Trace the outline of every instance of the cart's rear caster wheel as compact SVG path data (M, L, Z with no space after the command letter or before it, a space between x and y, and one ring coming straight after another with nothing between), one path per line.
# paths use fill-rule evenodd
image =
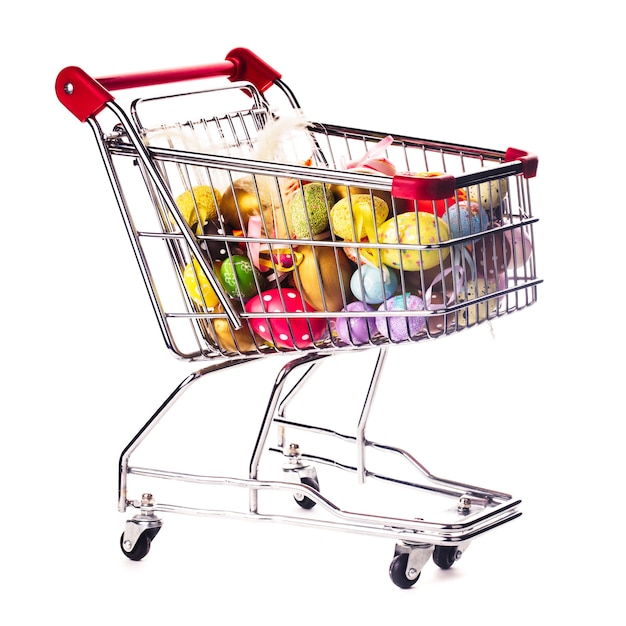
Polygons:
M309 509L313 508L316 504L315 500L312 499L301 493L297 493L294 497L295 500L299 506L305 509ZM320 489L318 480L314 478L306 476L300 478L300 483L306 485L314 489L319 492L319 488Z
M422 572L410 570L407 574L407 570L409 555L408 553L402 553L395 556L390 564L389 573L391 579L394 584L403 589L407 589L413 586L418 580Z
M440 569L450 569L456 561L460 559L462 552L457 546L435 546L433 554L433 561Z
M159 531L160 527L152 528L146 530L140 534L134 546L129 551L125 546L125 535L123 532L120 539L120 546L124 555L134 561L139 561L145 557L149 553L152 541Z

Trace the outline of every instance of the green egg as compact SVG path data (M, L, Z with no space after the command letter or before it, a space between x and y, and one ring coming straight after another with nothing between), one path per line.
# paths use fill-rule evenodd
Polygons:
M260 282L262 278L248 257L241 255L232 255L232 257L226 258L223 262L220 269L220 275L222 283L228 295L234 298L241 298L245 299L249 298L257 293L257 284L254 279Z

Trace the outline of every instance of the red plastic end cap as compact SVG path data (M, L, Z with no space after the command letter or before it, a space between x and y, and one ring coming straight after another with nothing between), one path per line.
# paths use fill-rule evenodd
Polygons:
M538 165L538 160L537 156L526 151L513 148L507 148L505 155L505 162L515 161L517 160L521 162L523 166L522 175L526 178L531 178L536 176Z
M393 179L391 192L394 197L403 199L414 200L441 200L454 196L456 188L456 181L454 176L450 174L436 173L427 172L418 174L408 173L396 175Z
M235 48L228 53L226 60L234 63L234 69L230 76L231 82L240 81L247 81L253 84L262 93L272 86L275 80L281 79L281 74L271 67L255 54L246 48Z
M113 97L104 87L78 67L71 66L64 69L58 74L55 84L56 95L62 104L82 122L85 122L88 118L96 115L105 107L106 103L112 101Z

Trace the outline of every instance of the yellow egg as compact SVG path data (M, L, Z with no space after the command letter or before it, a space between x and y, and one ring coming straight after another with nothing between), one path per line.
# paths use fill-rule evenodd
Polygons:
M426 270L439 266L450 254L450 247L442 247L438 244L449 239L448 225L441 219L430 213L422 212L407 212L390 219L383 223L378 230L378 235L380 243L416 245L434 245L433 249L420 249L413 247L398 249L387 248L380 251L382 260L385 265L406 271L415 271Z
M223 194L218 190L208 185L197 185L179 195L175 201L184 219L191 228L196 230L197 234L202 234L202 228L209 220L214 219L217 215L217 207Z
M245 353L259 350L255 341L256 335L249 327L245 319L242 322L241 328L234 330L226 318L215 318L211 323L221 349L227 352ZM216 312L224 312L220 304L216 308ZM259 339L259 345L263 345L263 340Z
M227 225L236 230L247 229L250 216L262 216L267 229L263 231L262 235L272 237L276 234L279 238L285 237L287 232L286 219L278 190L272 177L256 176L244 176L233 181L224 191L218 207Z
M359 241L365 237L371 240L375 240L376 227L380 225L387 219L389 212L389 206L382 198L375 196L371 197L368 193L362 194L351 194L338 200L330 211L331 227L336 236L348 241Z
M192 263L187 264L184 270L183 277L185 286L189 295L195 303L204 308L211 309L215 307L219 302L218 296L211 286L206 275L202 270L198 261L194 258Z
M479 203L487 212L491 209L500 206L502 200L508 191L508 183L506 178L490 181L469 187L469 197L470 201Z
M360 194L366 194L369 196L370 189L362 187L348 187L344 185L332 184L331 183L330 188L336 200L336 201L348 197L348 193L352 196ZM391 192L389 192L378 190L372 190L373 195L379 197L384 200L389 207L391 206L392 202Z
M340 311L346 304L345 300L350 294L350 280L352 273L352 268L349 260L341 250L327 246L299 246L297 250L302 259L294 271L293 282L295 287L300 290L305 300L317 311Z
M467 308L459 310L458 317L458 322L461 327L473 325L494 318L498 313L500 298L496 297L480 302L472 303L472 300L491 294L495 294L498 290L496 281L490 279L486 280L482 277L479 277L475 280L471 280L461 288L457 296L457 303L467 303Z

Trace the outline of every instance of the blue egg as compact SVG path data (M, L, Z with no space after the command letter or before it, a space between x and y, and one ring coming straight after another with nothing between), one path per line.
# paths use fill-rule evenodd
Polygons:
M385 266L379 268L369 264L362 264L354 273L351 278L350 285L353 295L360 301L370 304L380 303L385 301L396 291L398 284L398 279L395 271Z
M489 216L483 207L475 202L461 201L448 207L442 219L448 224L450 237L455 238L467 236L481 232L487 229L489 225Z

